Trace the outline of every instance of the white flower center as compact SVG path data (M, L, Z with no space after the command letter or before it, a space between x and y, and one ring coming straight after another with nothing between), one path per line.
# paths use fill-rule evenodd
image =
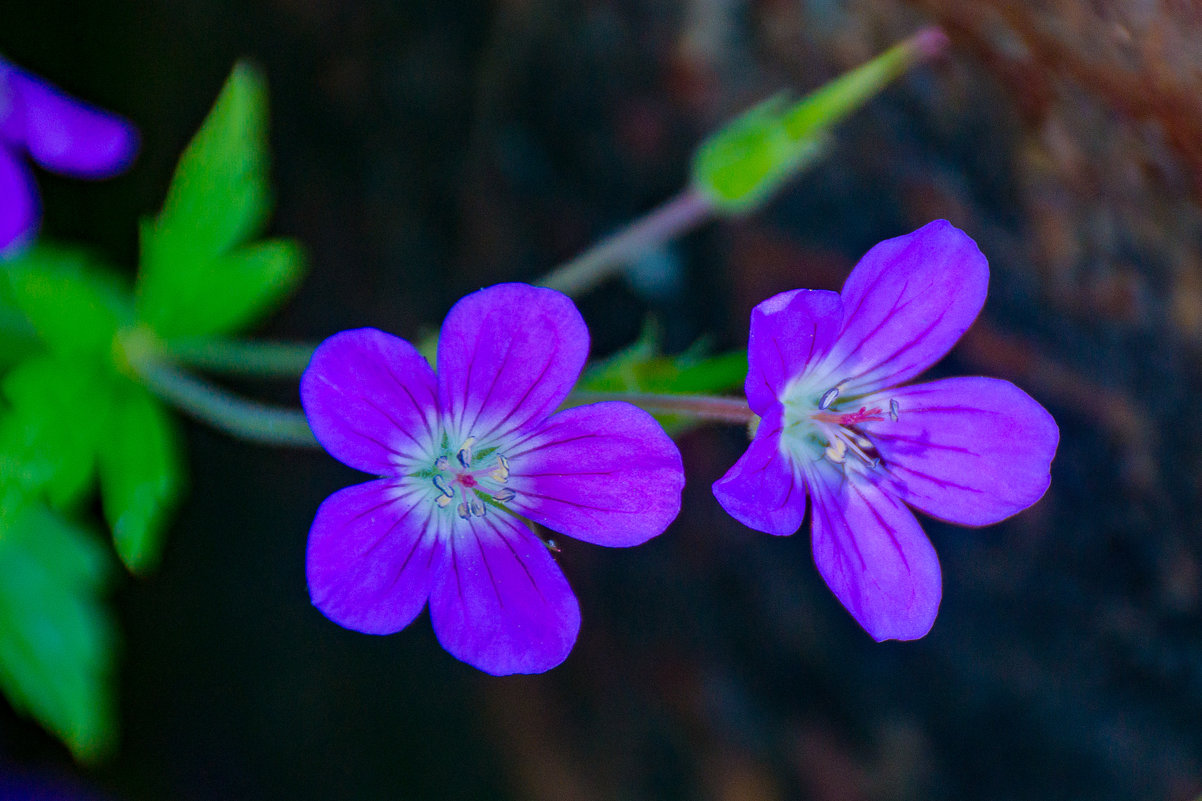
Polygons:
M444 434L440 451L430 466L415 472L413 476L428 483L431 503L465 520L475 517L486 517L488 506L501 506L515 497L514 491L507 486L510 475L508 459L494 446L475 451L475 438L469 436L454 452L449 448L447 438Z
M783 412L781 446L795 461L802 464L824 460L835 466L847 475L849 471L866 473L876 469L881 464L881 457L875 445L861 427L864 423L898 419L900 406L897 400L891 398L889 410L857 404L857 397L841 399L841 387L816 387L808 384L805 376L798 376L782 393Z

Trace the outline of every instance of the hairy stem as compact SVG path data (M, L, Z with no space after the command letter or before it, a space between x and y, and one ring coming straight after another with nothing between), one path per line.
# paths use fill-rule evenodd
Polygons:
M713 215L713 206L701 194L690 189L682 192L641 219L627 226L617 233L600 241L584 253L556 268L536 283L541 286L555 289L571 297L578 296L619 271L635 257L707 221Z
M675 414L692 417L696 419L747 425L756 418L744 399L698 395L655 394L647 393L594 392L573 392L567 401L573 406L604 401L625 401L652 413Z

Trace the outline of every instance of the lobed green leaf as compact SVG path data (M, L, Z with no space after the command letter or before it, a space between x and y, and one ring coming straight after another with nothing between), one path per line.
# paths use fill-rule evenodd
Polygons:
M133 572L144 573L156 567L160 559L164 536L171 513L181 496L185 485L185 466L178 433L173 419L157 400L140 387L130 384L119 389L109 425L103 435L100 448L99 467L103 511L111 530L117 552L123 563Z
M115 625L101 598L111 572L107 555L91 534L39 504L15 502L10 492L0 516L0 684L14 708L32 716L63 741L80 761L94 761L112 751L116 737L112 675L116 641Z

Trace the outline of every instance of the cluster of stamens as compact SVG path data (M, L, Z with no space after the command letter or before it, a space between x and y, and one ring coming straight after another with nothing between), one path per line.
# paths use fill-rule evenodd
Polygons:
M473 463L480 461L482 457L473 453L474 437L468 437L452 456L446 451L434 461L432 473L427 473L436 491L435 502L439 507L445 509L456 503L455 512L463 520L486 517L489 503L503 504L515 498L515 492L507 486L510 475L509 461L505 456L490 448L483 451L483 460L491 455L494 460L476 468Z
M835 406L842 387L836 386L826 390L818 399L816 411L812 405L810 411L797 414L800 410L786 402L786 434L795 441L810 442L811 454L821 448L814 460L826 460L846 472L850 468L861 470L872 470L880 466L881 458L874 444L859 427L865 423L899 419L900 405L896 399L890 399L888 412L881 408L861 406L858 410L846 412L838 411Z

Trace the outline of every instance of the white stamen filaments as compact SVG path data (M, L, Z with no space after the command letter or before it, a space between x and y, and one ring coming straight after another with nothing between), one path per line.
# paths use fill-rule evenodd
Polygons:
M444 452L433 460L433 474L425 472L436 491L433 499L439 508L447 509L453 505L455 514L461 519L484 518L487 514L487 506L494 503L498 505L509 502L517 496L514 490L506 486L510 477L509 460L503 455L498 453L490 464L473 468L475 438L469 436L453 453L443 442ZM487 448L482 452L486 454L493 448Z
M825 461L835 466L845 475L872 471L881 465L881 457L865 424L899 420L900 405L896 399L890 399L887 412L877 407L855 406L856 397L842 399L845 411L837 407L844 387L840 384L830 386L819 394L806 386L805 377L800 377L781 394L784 407L784 426L781 436L781 447L797 457L803 457L812 462Z

